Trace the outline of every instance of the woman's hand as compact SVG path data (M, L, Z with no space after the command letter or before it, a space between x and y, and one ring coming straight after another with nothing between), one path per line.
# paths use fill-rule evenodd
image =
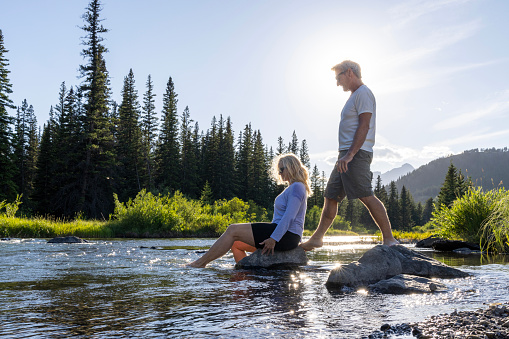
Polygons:
M262 254L269 254L269 252L272 256L274 253L274 248L276 244L276 240L273 239L273 238L269 238L260 243L260 245L264 245L264 247L262 250Z

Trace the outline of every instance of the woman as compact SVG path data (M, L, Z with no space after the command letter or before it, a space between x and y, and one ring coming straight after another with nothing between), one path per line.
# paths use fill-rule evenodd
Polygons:
M224 255L231 249L237 262L246 256L246 251L254 252L257 248L262 249L262 254L273 254L275 250L287 251L297 247L302 236L307 205L307 199L311 192L308 172L306 168L294 154L290 153L278 156L273 160L272 175L276 180L278 184L285 183L290 185L275 199L273 223L254 223L232 224L202 257L187 265L192 267L203 268L210 262Z

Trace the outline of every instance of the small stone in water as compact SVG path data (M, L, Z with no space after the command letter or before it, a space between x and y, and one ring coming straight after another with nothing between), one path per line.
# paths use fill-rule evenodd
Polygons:
M390 329L391 327L389 324L385 324L381 326L381 331L386 331Z

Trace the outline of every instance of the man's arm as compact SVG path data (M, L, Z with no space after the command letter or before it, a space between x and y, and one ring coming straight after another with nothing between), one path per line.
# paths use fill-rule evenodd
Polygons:
M354 136L353 142L348 151L346 155L339 159L338 160L338 171L341 173L345 173L348 169L348 163L352 160L354 156L359 150L362 146L366 139L367 134L369 130L370 121L372 113L367 112L359 115L359 124Z

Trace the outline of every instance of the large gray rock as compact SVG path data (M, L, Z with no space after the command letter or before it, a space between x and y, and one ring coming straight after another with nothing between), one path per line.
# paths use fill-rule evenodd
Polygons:
M263 268L291 268L306 265L308 260L305 251L300 246L290 251L276 251L273 255L267 254L262 254L260 249L258 249L250 255L240 260L235 266L236 269Z
M401 263L402 269L401 273L405 274L414 275L431 278L459 278L468 277L469 274L460 270L451 267L421 253L409 249L403 246L391 246L390 249L396 252Z
M87 243L90 241L85 240L75 236L68 236L64 237L56 237L48 241L48 243Z
M400 274L388 279L382 280L374 284L368 286L370 291L387 294L401 294L424 293L442 292L447 290L447 287L443 283L435 282L425 277L421 277L410 275Z
M334 287L352 287L367 286L375 283L381 280L388 279L397 275L402 274L414 275L431 278L453 278L470 276L466 273L448 266L436 260L402 246L394 246L390 247L383 245L378 245L368 251L357 261L346 265L342 265L332 270L328 276L327 286Z

